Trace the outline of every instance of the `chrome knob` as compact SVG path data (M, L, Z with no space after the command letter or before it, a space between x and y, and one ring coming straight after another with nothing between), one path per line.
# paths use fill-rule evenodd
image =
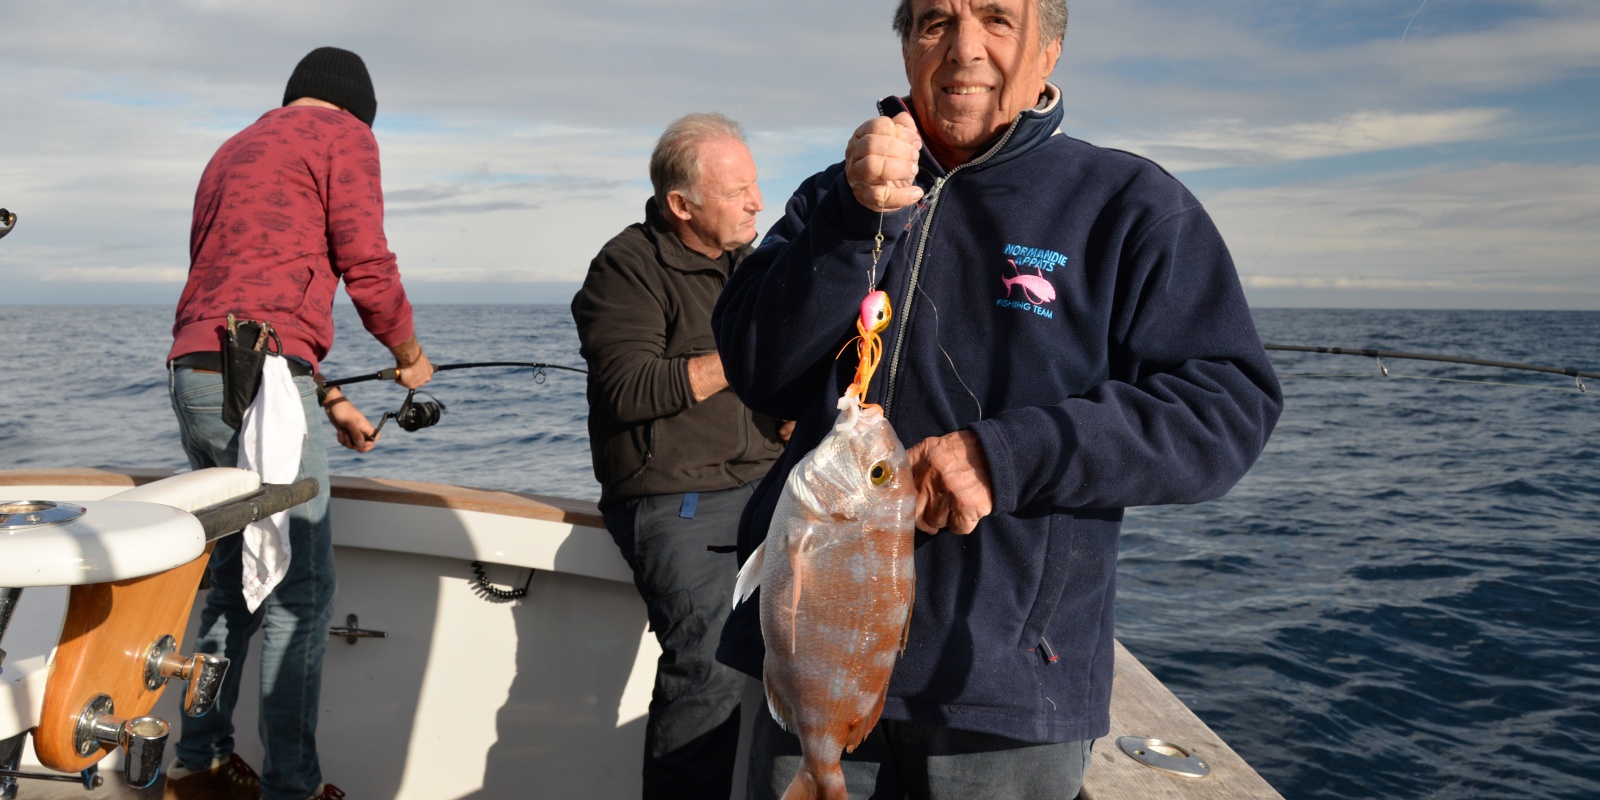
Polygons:
M125 720L114 716L114 704L109 696L102 694L92 699L80 715L75 740L77 752L82 756L87 756L103 745L124 748L123 774L127 783L136 788L145 788L154 783L159 774L170 727L164 720L151 716L142 716Z
M174 637L165 635L151 647L147 655L145 671L146 689L153 691L163 686L170 677L188 682L183 703L185 716L200 717L209 711L215 703L229 664L227 658L206 654L194 654L186 659L177 653Z

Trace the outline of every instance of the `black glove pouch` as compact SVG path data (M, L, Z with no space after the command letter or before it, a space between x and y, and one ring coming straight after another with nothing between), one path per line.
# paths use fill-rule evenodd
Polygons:
M223 393L223 421L235 430L241 426L243 413L254 401L260 387L265 360L269 354L281 354L282 346L269 322L234 321L230 314L227 326L223 332L222 365ZM277 343L277 350L271 350L271 343Z

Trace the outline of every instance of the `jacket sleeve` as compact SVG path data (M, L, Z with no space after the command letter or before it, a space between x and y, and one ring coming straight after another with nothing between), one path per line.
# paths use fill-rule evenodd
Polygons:
M875 237L880 227L880 214L858 204L845 181L841 163L807 179L788 201L783 218L772 228L760 245L735 271L714 308L712 323L727 379L742 401L754 411L778 419L797 419L828 378L832 362L845 341L854 335L854 323L862 298L866 295ZM881 263L885 263L912 210L907 209L882 215L881 228L885 236Z
M356 122L353 130L335 139L330 148L327 195L327 233L331 268L341 279L367 331L388 348L399 345L414 335L412 309L401 282L396 257L388 248L384 228L384 207L378 146L370 130Z
M1123 245L1108 344L1112 376L1088 392L1055 405L1017 408L973 424L989 462L996 512L1007 513L1030 507L1107 508L1204 501L1224 495L1246 472L1263 449L1282 407L1281 391L1252 322L1231 258L1209 217L1197 205L1158 221Z
M591 402L601 404L612 417L624 424L637 424L678 413L695 404L688 377L687 358L666 358L667 318L657 294L641 277L641 265L633 263L640 255L609 245L592 261L587 277L571 308L580 338L580 351L590 370Z

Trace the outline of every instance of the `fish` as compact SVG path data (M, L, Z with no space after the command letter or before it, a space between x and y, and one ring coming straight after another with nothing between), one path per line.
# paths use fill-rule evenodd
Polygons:
M848 800L840 758L863 742L881 716L892 672L906 644L915 592L914 547L915 492L907 453L878 405L864 403L864 388L876 361L838 399L836 423L817 446L797 463L786 480L765 539L741 568L735 587L735 604L746 601L761 586L759 617L766 646L763 680L769 710L780 725L800 739L803 763L783 795L784 800ZM882 322L862 326L861 352L867 356L888 320L886 296L881 306L863 303L862 318L882 312Z
M1042 277L1042 269L1039 275L1023 275L1013 259L1006 259L1016 273L1015 277L1007 278L1002 276L1001 281L1006 288L1008 298L1013 288L1020 287L1025 295L1032 303L1041 305L1054 301L1056 297L1055 287L1046 279Z

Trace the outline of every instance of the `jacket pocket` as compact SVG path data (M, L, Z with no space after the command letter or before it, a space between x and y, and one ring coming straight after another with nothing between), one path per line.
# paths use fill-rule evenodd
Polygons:
M1068 581L1074 532L1070 517L1063 514L1050 515L1042 571L1037 592L1022 628L1021 637L1017 644L1018 649L1038 652L1046 663L1052 662L1048 652L1054 648L1044 639Z

